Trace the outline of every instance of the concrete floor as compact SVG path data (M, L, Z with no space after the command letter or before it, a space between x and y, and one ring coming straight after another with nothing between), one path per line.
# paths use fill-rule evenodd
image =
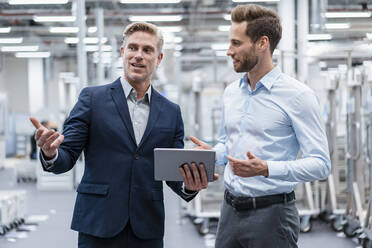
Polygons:
M28 195L28 211L29 215L47 215L48 219L39 223L36 230L26 233L28 237L21 239L15 239L6 237L0 237L0 248L56 248L77 247L77 234L69 229L76 193L75 191L37 191L34 183L23 183L17 184L14 169L9 168L0 171L0 190L7 189L23 189L27 191ZM166 187L164 187L165 191L166 220L165 241L165 248L187 248L191 247L202 248L214 247L214 235L203 236L199 235L196 228L188 218L180 220L179 215L179 201L177 196ZM319 221L314 221L312 232L300 235L298 246L301 248L341 248L357 247L355 241L345 238L343 234L333 232L327 224Z

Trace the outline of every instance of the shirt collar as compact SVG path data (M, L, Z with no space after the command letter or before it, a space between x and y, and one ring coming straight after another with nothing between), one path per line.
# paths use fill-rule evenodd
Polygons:
M261 78L257 84L258 85L256 86L257 88L260 82L266 89L270 91L275 81L281 74L281 68L280 70L279 66L275 66L275 67ZM240 81L240 82L239 86L242 87L244 82L247 86L248 84L248 74L246 73Z
M127 99L132 91L133 90L135 90L129 82L122 76L120 79L124 92L126 99ZM152 86L150 85L145 93L144 98L147 94L148 100L149 104L150 103L151 95L151 88Z

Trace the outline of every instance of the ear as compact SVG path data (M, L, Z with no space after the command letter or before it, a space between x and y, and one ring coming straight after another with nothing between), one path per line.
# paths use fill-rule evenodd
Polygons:
M120 48L121 54L122 57L124 54L124 47L122 45Z
M257 42L256 41L257 46L257 50L258 49L262 51L264 51L270 49L270 42L268 37L266 36L262 36L262 38L261 36Z
M163 58L163 53L162 52L160 53L159 54L157 58L157 65L158 67L161 62Z

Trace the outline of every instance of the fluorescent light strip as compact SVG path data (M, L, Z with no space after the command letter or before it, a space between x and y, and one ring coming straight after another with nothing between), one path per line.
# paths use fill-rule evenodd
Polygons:
M33 19L36 22L75 22L76 18L75 16L34 16Z
M0 38L0 44L18 44L23 42L23 38L21 37L19 38Z
M367 40L368 39L372 39L372 33L366 33Z
M11 27L2 27L4 28L0 28L0 33L9 33L11 31Z
M79 29L78 27L50 27L49 30L52 33L77 33Z
M220 25L219 27L218 25L218 30L222 32L228 32L230 29L231 25Z
M86 44L97 44L98 42L98 38L96 37L86 37L84 40ZM68 37L64 39L65 43L72 44L77 44L79 40L79 38L73 37ZM103 37L101 43L105 43L107 42L107 38L105 37Z
M371 12L365 11L367 12L326 12L325 15L326 18L367 18L371 17Z
M214 43L216 44L212 44L211 47L213 50L228 50L228 49L230 45L231 44L225 43Z
M147 22L169 22L176 21L180 21L184 18L180 15L157 15L153 16L130 16L129 19L132 22L142 22L140 21Z
M4 52L32 52L37 51L39 50L39 46L35 45L37 46L5 46L1 47L1 51Z
M330 40L332 39L332 35L330 34L309 34L308 33L307 38L309 41L322 40Z
M120 3L125 4L158 4L175 3L179 3L182 1L180 0L120 0Z
M227 50L219 50L215 51L216 56L222 57L227 56Z
M31 4L29 5L36 4L64 4L68 3L68 0L10 0L7 2L11 5L26 5Z
M225 14L224 17L225 20L227 21L231 21L231 15L229 14Z
M95 52L99 50L99 47L96 45L88 45L90 46L86 46L85 48L87 52ZM112 47L109 45L104 45L106 46L102 46L102 50L103 52L107 52L112 51Z
M178 32L182 31L182 27L180 26L158 26L159 29L163 32Z
M50 52L19 52L15 53L15 55L17 58L46 58L50 57Z
M88 27L88 33L93 33L97 32L97 27L95 26L91 27Z
M244 2L248 2L252 3L259 2L278 2L281 0L233 0L231 1L239 3Z
M350 28L350 23L326 23L325 25L326 29L346 29Z

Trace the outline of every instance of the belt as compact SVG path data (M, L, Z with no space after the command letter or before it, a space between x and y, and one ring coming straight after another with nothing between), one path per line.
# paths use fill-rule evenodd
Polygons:
M227 190L225 190L224 198L228 204L232 206L235 210L239 211L263 208L270 206L274 204L291 202L291 201L295 200L295 195L294 191L287 193L272 195L263 196L257 197L237 197L233 195Z

